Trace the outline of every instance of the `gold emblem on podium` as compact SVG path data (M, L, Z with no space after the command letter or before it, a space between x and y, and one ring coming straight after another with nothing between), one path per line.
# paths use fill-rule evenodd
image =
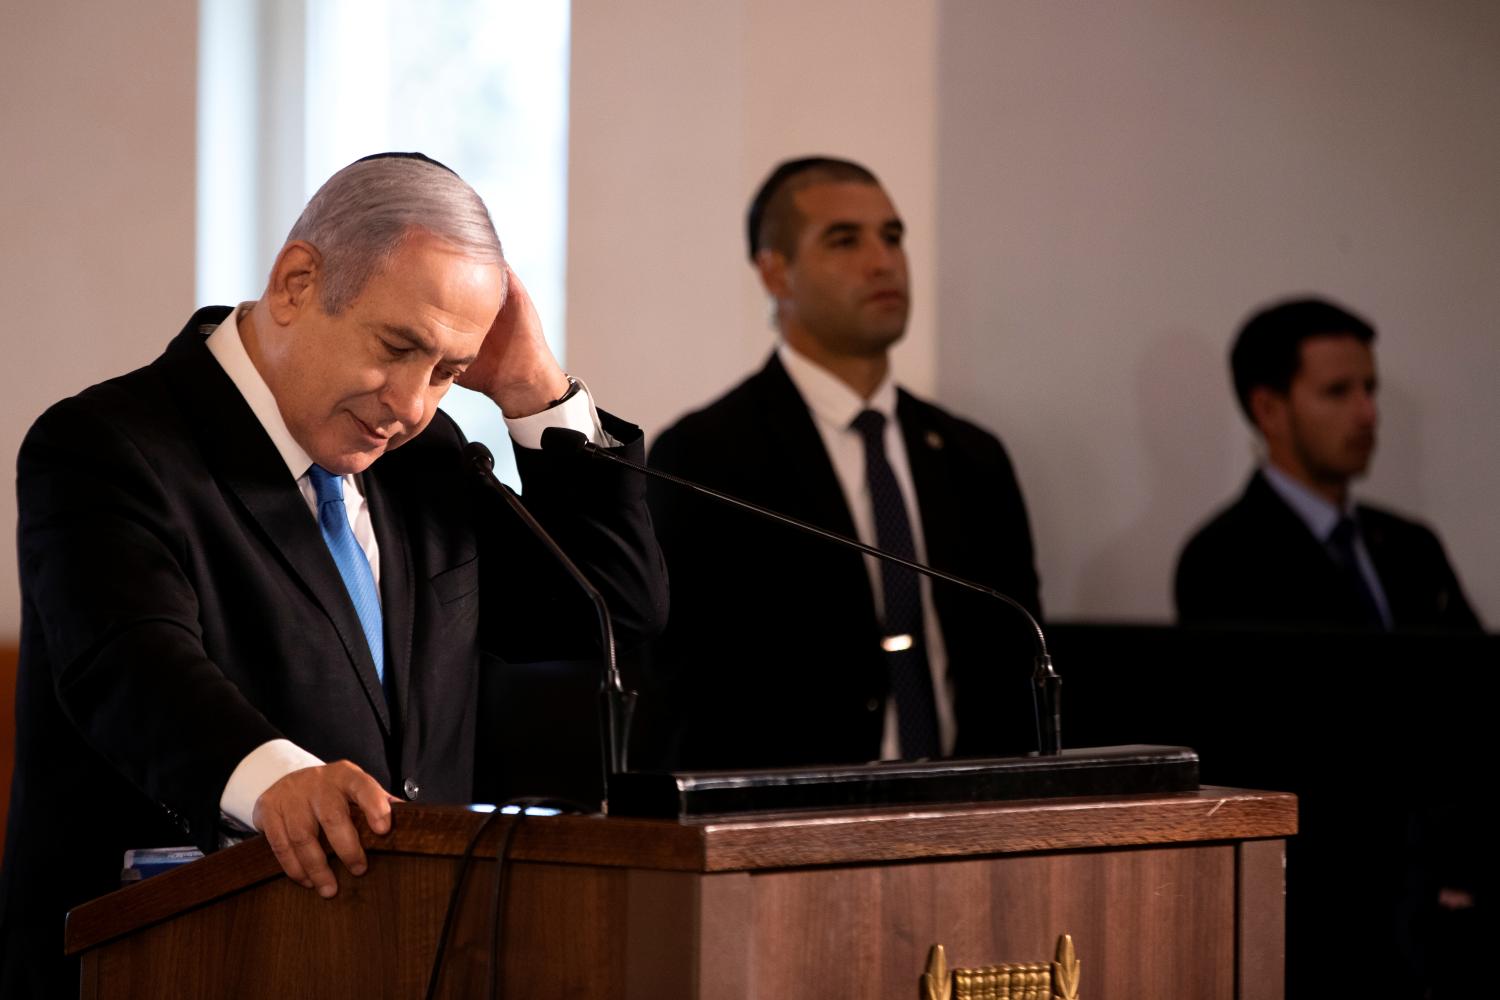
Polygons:
M1054 958L1051 962L1019 963L949 970L943 945L935 944L930 951L927 970L921 978L921 1000L1078 1000L1079 964L1070 935L1062 934L1057 941Z

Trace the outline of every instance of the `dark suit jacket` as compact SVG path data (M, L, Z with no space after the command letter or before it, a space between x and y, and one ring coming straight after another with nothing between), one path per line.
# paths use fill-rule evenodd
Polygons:
M1188 541L1179 558L1175 587L1179 620L1187 624L1251 624L1353 628L1368 627L1357 598L1321 543L1257 470L1240 498L1213 518ZM1359 505L1356 517L1397 628L1429 628L1474 631L1480 627L1436 536L1426 527L1377 508Z
M669 568L673 614L652 662L642 708L644 755L691 767L762 766L874 760L878 757L888 684L869 579L860 554L653 481L647 495ZM764 368L717 401L664 431L651 449L651 464L852 537L852 518L811 414L775 355ZM1009 458L996 437L902 391L897 408L918 496L928 559L936 567L991 585L1038 612L1038 586L1027 516ZM935 581L933 591L956 695L958 753L968 755L1034 748L1028 682L1032 659L1031 633L1019 614L988 598ZM652 744L652 730L676 729L681 741Z
M475 693L489 654L524 658L597 655L591 607L461 458L462 436L441 412L422 435L376 462L362 478L381 552L381 585L391 704L379 684L356 614L308 507L258 420L204 344L205 334L228 314L219 308L199 311L157 362L56 404L31 428L18 457L19 547L23 607L16 763L3 880L4 995L57 990L68 972L60 959L64 910L117 886L123 849L194 842L208 851L218 845L218 799L236 763L265 740L284 736L325 760L350 759L394 793L427 802L467 802L471 798L476 738ZM639 638L656 630L665 613L664 579L640 484L600 463L517 448L528 505L592 577L615 611L617 634ZM640 455L640 430L610 418L609 430Z

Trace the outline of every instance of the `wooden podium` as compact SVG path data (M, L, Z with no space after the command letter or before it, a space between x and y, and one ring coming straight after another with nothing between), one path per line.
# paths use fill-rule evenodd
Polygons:
M915 999L931 946L941 942L955 967L1048 960L1059 933L1071 933L1082 963L1082 998L1274 998L1283 992L1284 838L1297 830L1294 796L1205 787L1197 792L1107 799L1056 799L969 806L681 822L597 817L527 818L515 832L502 950L505 997L748 1000ZM485 815L460 808L403 806L384 838L364 833L371 869L358 879L341 870L339 895L328 902L287 880L259 838L81 906L67 918L66 950L82 958L82 997L422 997L460 857ZM489 960L491 888L506 818L499 819L478 843L440 985L444 997L483 997Z

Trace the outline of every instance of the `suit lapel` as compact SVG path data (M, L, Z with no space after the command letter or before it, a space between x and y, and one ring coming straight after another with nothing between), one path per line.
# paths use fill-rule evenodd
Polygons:
M197 313L162 358L163 372L197 430L206 463L218 480L238 499L258 527L265 544L328 617L383 729L390 731L389 714L367 641L347 590L306 501L263 428L230 379L204 345L207 329L223 319L205 315L206 310Z
M1256 470L1247 486L1243 501L1266 527L1264 542L1269 563L1282 567L1283 578L1278 584L1283 588L1292 588L1306 596L1304 600L1307 607L1324 609L1321 617L1344 623L1364 622L1364 614L1347 579L1334 562L1323 542L1317 538L1302 517L1288 505L1274 489L1261 471Z
M1410 581L1420 578L1411 574L1409 561L1402 559L1378 513L1360 505L1357 510L1362 537L1384 595L1393 626L1400 622L1426 622L1435 612L1440 616L1451 600L1451 595L1446 587L1424 593L1409 588Z
M810 411L774 352L757 380L756 388L761 398L759 411L765 415L762 425L771 441L770 454L780 462L780 468L771 477L777 497L770 504L788 513L851 538L855 537L855 528L844 495Z
M413 566L405 522L399 506L394 500L378 475L372 471L363 477L365 493L381 556L382 570L380 583L386 651L387 688L395 697L398 719L409 719L407 711L413 679L411 673L414 612Z

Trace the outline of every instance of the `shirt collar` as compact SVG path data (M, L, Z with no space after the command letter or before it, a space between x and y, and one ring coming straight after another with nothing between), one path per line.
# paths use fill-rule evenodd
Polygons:
M1262 471L1269 485L1307 525L1317 539L1326 542L1341 518L1345 516L1353 516L1354 505L1351 499L1346 501L1345 507L1341 509L1316 492L1271 464L1262 465Z
M313 463L312 458L296 441L287 427L272 392L245 349L239 330L239 321L254 303L243 303L206 339L208 348L239 391L272 441L294 480L302 478Z
M889 372L867 401L834 375L799 353L784 341L777 348L778 356L796 388L809 408L817 418L841 430L847 429L858 414L867 409L877 410L890 422L896 417L897 389Z

